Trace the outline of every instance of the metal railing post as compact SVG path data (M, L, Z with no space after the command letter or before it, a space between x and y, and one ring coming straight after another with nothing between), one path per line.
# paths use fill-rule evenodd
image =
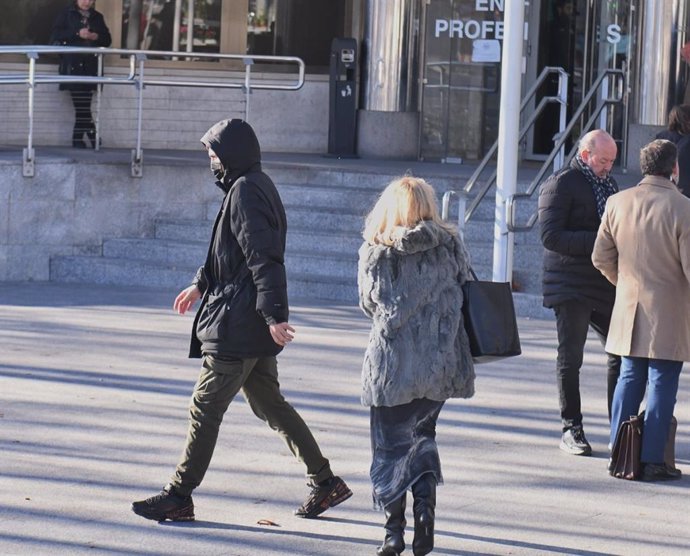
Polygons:
M556 137L554 137L554 143L556 144L561 135L564 131L567 125L567 109L568 87L569 81L568 74L564 71L559 72L559 80L558 97L560 106L559 117L559 131ZM555 172L563 167L565 159L565 146L561 145L560 149L558 149L558 154L554 160L553 170Z
M94 125L95 125L95 143L93 147L96 151L100 151L100 110L101 106L102 84L98 83L96 91L96 109ZM103 76L103 57L100 53L98 56L98 76Z
M146 59L146 54L136 54L136 58L139 63L139 79L137 81L138 94L137 103L137 124L136 147L132 152L131 173L132 177L142 177L143 173L143 154L141 146L142 125L143 117L143 101L144 79L144 63Z
M457 224L459 235L463 238L465 221L466 197L463 192L452 190L447 190L442 197L442 212L441 216L443 220L448 220L450 209L450 201L452 197L456 197L458 201L458 213Z
M602 110L599 116L599 128L608 131L608 115L606 110ZM602 80L601 87L601 99L604 100L608 98L609 88L609 78Z
M35 91L36 83L35 68L35 64L38 54L34 52L28 53L29 64L28 99L29 124L27 146L23 151L23 177L34 177L35 173L35 159L33 145L34 111Z
M248 122L249 120L249 109L251 89L251 67L255 62L250 58L244 58L243 62L245 65L245 79L244 83L245 101L245 121Z

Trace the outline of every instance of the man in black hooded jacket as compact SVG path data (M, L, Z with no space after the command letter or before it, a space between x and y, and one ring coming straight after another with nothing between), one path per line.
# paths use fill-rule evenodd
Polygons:
M182 315L201 299L192 332L190 357L202 357L202 369L191 400L188 433L183 455L170 482L159 495L131 504L135 514L154 520L189 521L195 519L191 492L201 483L210 462L223 416L234 397L241 389L255 415L281 435L296 458L305 464L312 489L309 497L295 513L300 517L313 518L350 497L352 493L343 480L333 474L310 430L296 411L283 397L279 389L276 356L292 338L294 330L288 323L287 285L284 263L287 222L280 196L272 181L262 170L259 144L252 127L241 119L219 121L200 139L208 151L212 170L225 196L215 222L205 264L199 270L192 284L178 295L173 308Z

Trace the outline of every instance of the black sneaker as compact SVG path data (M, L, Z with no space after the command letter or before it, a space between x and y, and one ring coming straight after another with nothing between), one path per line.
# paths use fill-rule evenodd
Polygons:
M582 426L576 426L567 430L563 433L560 445L560 449L569 454L583 456L588 456L592 454L592 449L585 436Z
M134 513L145 518L161 522L166 520L175 521L194 521L194 504L191 496L181 496L176 493L173 486L168 485L159 494L142 501L137 501L132 504L131 508Z
M295 515L305 518L315 518L329 508L337 505L346 500L352 496L352 492L343 480L339 476L334 476L326 484L309 485L312 489L310 494L306 501L295 511Z

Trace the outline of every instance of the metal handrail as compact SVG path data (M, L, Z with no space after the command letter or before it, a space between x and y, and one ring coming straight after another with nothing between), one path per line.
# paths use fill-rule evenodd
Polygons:
M0 46L0 55L25 55L30 63L25 76L16 72L6 75L0 75L0 84L27 84L29 99L29 127L27 147L23 149L23 176L33 178L35 171L35 155L33 145L34 97L36 86L41 84L62 83L90 83L98 85L97 107L100 105L100 89L103 84L135 86L138 90L137 101L137 129L136 146L132 153L132 175L137 178L142 176L143 155L141 144L141 137L143 113L143 89L148 86L190 87L209 88L242 89L245 94L245 120L249 119L249 96L253 90L276 90L297 91L305 84L305 64L299 57L279 56L221 54L197 52L161 51L140 50L94 47L49 46L37 45L23 46ZM148 78L145 74L145 62L150 56L216 60L232 60L241 61L245 67L242 79L233 82L213 80L165 79ZM52 54L93 54L98 56L99 76L73 76L36 73L36 63L40 56ZM251 68L257 63L297 64L297 79L286 83L269 83L252 81ZM122 76L104 76L102 71L104 56L129 56L129 72ZM96 148L98 148L99 128L96 116Z
M523 198L530 198L537 189L545 175L548 167L555 158L557 151L564 146L576 124L583 115L589 104L607 78L617 76L621 79L625 77L625 71L617 69L607 69L599 76L583 99L581 103L574 113L570 121L558 138L554 148L525 192L512 194L506 201L506 221L507 229L511 232L523 232L530 231L536 223L538 216L538 211L532 214L525 225L520 226L516 225L516 200ZM604 109L610 105L620 103L623 98L621 87L617 87L617 96L612 98L608 97L601 100L581 130L583 134L592 129L593 125ZM577 152L578 146L576 143L571 149L564 161L564 165L570 162Z
M457 224L459 232L462 238L465 221L463 217L465 213L466 199L466 194L464 191L448 190L442 195L442 209L441 216L443 220L448 220L450 209L450 202L452 197L456 197L458 201L458 220Z
M0 55L21 54L35 60L41 54L95 54L101 57L110 55L119 56L128 56L130 60L130 79L106 77L80 76L57 76L53 74L36 75L36 83L54 83L71 82L94 83L109 83L135 80L136 76L132 75L134 60L145 60L149 57L168 57L216 60L232 60L241 61L245 66L260 63L295 63L298 67L298 76L293 84L266 84L256 83L251 85L251 89L290 90L299 90L305 83L305 64L300 58L291 56L248 55L209 53L202 52L184 53L177 51L162 51L88 47L54 46L32 45L34 46L0 46ZM146 86L175 86L221 88L246 88L244 77L241 83L228 83L191 80L167 80L147 78L141 81ZM28 77L18 80L15 73L9 76L0 76L0 83L28 83ZM32 58L32 54L38 55Z
M544 96L520 130L519 139L523 138L548 104L557 103L561 105L561 110L559 130L559 135L565 125L565 113L567 106L568 75L563 68L546 66L540 74L521 102L520 110L521 114L549 75L555 73L559 76L558 96ZM498 140L496 140L468 180L464 188L465 193L469 194L474 188L478 179L498 150ZM470 203L465 214L465 222L469 221L490 188L495 184L498 170L494 170L489 178L478 191ZM558 148L554 148L554 152L563 156L562 145Z

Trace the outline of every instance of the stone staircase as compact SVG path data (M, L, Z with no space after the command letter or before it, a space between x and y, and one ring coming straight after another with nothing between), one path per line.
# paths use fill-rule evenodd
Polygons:
M285 205L288 221L286 262L290 299L320 299L348 303L357 303L357 251L360 245L364 217L373 204L379 192L395 175L380 172L347 170L313 170L280 164L266 165L267 171L275 181ZM206 219L189 220L164 218L156 220L151 237L104 239L100 256L78 255L52 257L50 263L50 277L52 281L180 288L188 285L196 270L204 261L212 226L220 200L208 203ZM494 198L486 197L463 233L479 278L490 279L492 266ZM531 294L539 293L541 270L541 247L535 230L517 235L514 258L514 283L516 291ZM446 176L427 177L441 196L447 189L461 189L465 180ZM523 222L536 207L536 200L524 203L518 209Z

